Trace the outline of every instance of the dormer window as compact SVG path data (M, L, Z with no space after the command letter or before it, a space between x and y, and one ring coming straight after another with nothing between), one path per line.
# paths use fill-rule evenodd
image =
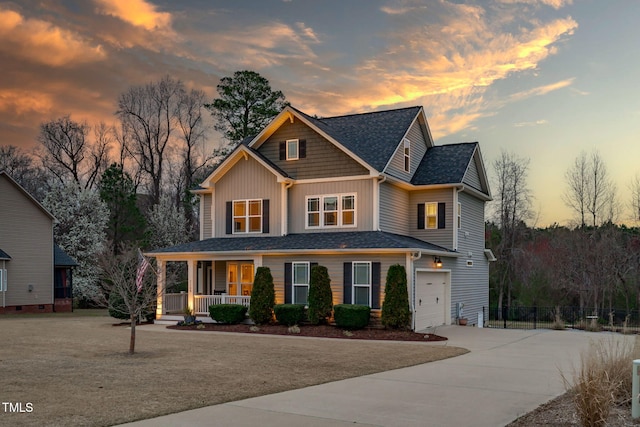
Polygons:
M410 172L410 166L411 168L410 159L410 142L406 137L403 141L404 153L404 168L405 172Z
M298 160L299 158L299 140L297 139L291 139L286 141L286 159L287 161L292 160Z

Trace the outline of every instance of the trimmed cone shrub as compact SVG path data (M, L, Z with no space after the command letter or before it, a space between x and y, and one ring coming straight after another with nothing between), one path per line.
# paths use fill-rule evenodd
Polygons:
M255 275L251 297L249 315L256 325L266 324L272 321L273 317L273 308L275 304L275 293L273 279L269 267L258 267Z
M381 315L381 322L386 327L397 329L406 329L410 327L411 319L411 314L408 297L407 278L405 267L396 263L389 268L386 279L384 300Z
M209 306L210 317L217 322L221 323L232 324L240 323L245 320L245 318L247 311L247 307L239 304L216 304Z
M304 304L279 304L274 306L274 312L277 322L284 325L288 326L292 326L300 324L304 317Z
M314 265L311 270L309 287L308 302L308 316L309 322L313 324L326 323L331 316L333 307L332 300L332 291L330 285L331 281L326 267L318 265Z
M370 314L370 307L368 306L347 304L339 304L334 306L334 317L337 327L341 328L354 330L355 329L361 329L365 327L369 324Z

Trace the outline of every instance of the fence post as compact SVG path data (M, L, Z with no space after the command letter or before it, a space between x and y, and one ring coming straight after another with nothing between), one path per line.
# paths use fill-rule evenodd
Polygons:
M506 329L507 327L507 315L508 311L506 306L503 306L502 309L503 324L503 328Z
M538 307L536 306L534 306L534 324L533 328L534 330L537 329L537 323Z

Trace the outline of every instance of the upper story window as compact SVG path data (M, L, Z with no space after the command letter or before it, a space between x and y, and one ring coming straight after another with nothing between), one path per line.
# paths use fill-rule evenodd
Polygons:
M299 158L299 140L297 139L291 139L286 141L286 160L298 160Z
M260 199L253 200L233 200L233 234L246 233L262 233L262 219L263 215L262 208L263 203Z
M410 142L406 137L403 141L404 153L404 168L405 172L410 172Z
M437 210L438 204L436 203L426 203L426 229L436 229L438 222L438 208Z
M337 194L333 195L309 196L306 199L306 228L345 227L354 227L356 224L356 194Z
M446 203L442 202L427 202L417 204L417 229L446 229Z

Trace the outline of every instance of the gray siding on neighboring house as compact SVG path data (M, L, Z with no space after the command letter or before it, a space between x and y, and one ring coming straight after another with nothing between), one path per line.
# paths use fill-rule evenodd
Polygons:
M247 160L241 158L215 185L215 237L234 237L255 236L256 234L249 233L245 234L226 234L226 202L234 200L255 199L269 199L269 233L261 234L273 236L281 235L281 200L282 184L278 183L274 174L249 156Z
M400 254L350 254L330 255L312 254L306 255L276 256L265 255L263 258L263 266L269 267L274 280L276 295L276 303L284 303L284 264L288 262L316 262L320 265L327 267L330 278L334 304L343 304L344 266L344 262L364 261L377 262L381 263L380 305L384 300L384 287L388 270L391 265L398 264L405 266L406 256L403 252Z
M435 190L423 190L410 192L409 197L409 234L413 237L450 249L453 248L453 188L446 188ZM418 216L417 205L426 203L427 202L445 202L445 229L418 229Z
M426 152L427 148L425 137L417 120L416 119L406 136L410 142L410 170L407 174L404 169L404 145L401 141L385 171L391 175L402 179L406 181L410 181L414 173L418 167L422 159Z
M0 248L11 256L11 260L5 263L7 271L7 291L5 295L5 306L53 304L53 220L28 197L17 188L5 177L0 174L0 198L2 205L0 212ZM2 295L0 291L0 305L2 302ZM27 290L30 284L33 291Z
M482 187L479 176L477 164L474 157L471 161L463 179L463 183L469 185L474 188L478 190L482 190Z
M380 183L380 230L403 235L409 235L409 192L387 182Z
M200 202L203 207L203 217L200 224L203 230L203 238L205 239L213 237L212 230L212 218L211 214L212 198L212 194L203 194L200 198Z
M294 123L286 122L258 148L258 151L279 167L294 179L306 179L361 175L369 175L368 170L330 142L296 118ZM301 159L288 161L280 159L279 144L289 139L306 139L306 157Z
M353 180L298 184L292 186L289 190L289 209L288 213L289 219L289 233L322 232L351 231L371 231L373 227L373 179L364 179L360 180ZM316 196L336 194L344 194L346 193L356 193L356 227L337 227L305 229L306 219L306 196Z

